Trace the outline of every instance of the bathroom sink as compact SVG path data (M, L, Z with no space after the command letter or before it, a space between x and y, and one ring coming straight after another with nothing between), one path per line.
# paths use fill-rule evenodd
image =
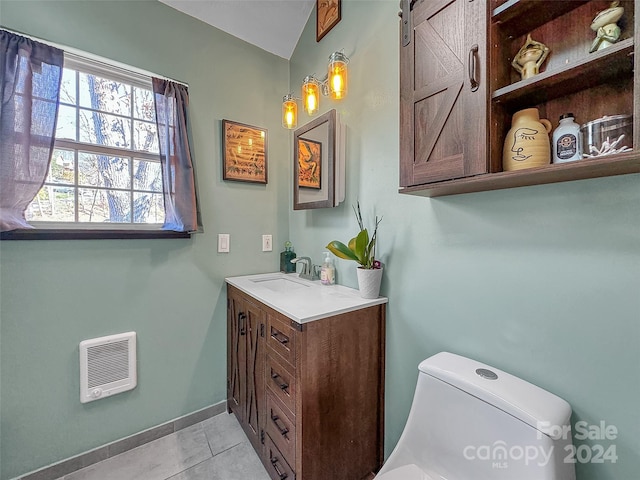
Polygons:
M256 286L261 286L273 291L281 293L287 293L309 288L310 285L294 279L279 276L277 277L272 277L253 279L250 281L256 284Z
M301 278L295 273L286 274L281 272L268 273L225 278L226 282L299 324L388 302L384 296L376 299L363 299L357 290L341 285L322 285L320 281L313 281Z

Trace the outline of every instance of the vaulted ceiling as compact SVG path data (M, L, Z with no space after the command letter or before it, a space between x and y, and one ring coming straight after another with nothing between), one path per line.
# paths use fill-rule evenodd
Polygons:
M290 58L306 23L315 4L315 0L159 0L174 8L274 54L286 59Z

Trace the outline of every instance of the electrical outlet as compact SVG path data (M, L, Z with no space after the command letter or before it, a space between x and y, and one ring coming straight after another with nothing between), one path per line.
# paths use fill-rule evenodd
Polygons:
M262 235L262 250L263 252L267 252L272 251L272 235L268 234L270 235Z
M228 234L218 234L218 253L229 253L230 241L230 235Z

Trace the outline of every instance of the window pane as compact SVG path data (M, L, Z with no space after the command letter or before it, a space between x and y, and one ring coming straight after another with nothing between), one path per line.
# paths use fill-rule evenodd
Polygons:
M70 150L55 149L52 156L48 175L45 181L48 183L69 184L75 184L74 166L75 162L74 157L74 152Z
M131 121L127 119L110 115L80 109L80 141L90 143L107 146L126 148L131 148Z
M27 221L44 221L67 222L75 222L75 217L74 213L75 205L75 188L69 187L45 185L41 189L36 197L30 204L25 213L25 217Z
M157 130L155 123L151 123L134 121L134 149L140 151L146 151L152 153L159 153Z
M134 223L164 223L164 206L162 194L158 194L134 192Z
M162 177L161 166L159 162L151 162L143 160L134 159L133 170L133 186L134 190L144 190L158 192L162 192Z
M133 88L134 96L134 117L140 119L155 122L155 107L153 95L151 90L135 87Z
M57 125L55 138L62 139L77 140L76 135L76 108L62 105L59 106Z
M63 71L60 94L60 101L64 103L77 104L76 97L76 71L64 68Z
M131 215L130 194L127 192L109 190L89 189L80 188L79 191L79 222L125 223L130 222Z
M131 189L131 181L129 164L130 159L126 158L114 157L83 152L79 152L78 159L78 184L84 186L95 186L109 188L114 188Z
M92 75L80 72L79 79L80 106L111 113L129 116L131 115L131 86L111 80L105 79Z

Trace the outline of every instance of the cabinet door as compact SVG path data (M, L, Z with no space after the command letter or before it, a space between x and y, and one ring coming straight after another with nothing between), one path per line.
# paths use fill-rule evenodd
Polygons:
M246 399L245 422L249 429L248 435L257 450L261 442L261 431L264 427L265 394L264 377L264 349L265 313L248 300L245 304L247 348L246 353Z
M244 421L246 406L245 398L246 394L246 325L247 321L243 306L243 300L233 290L229 289L228 300L227 325L228 323L227 344L228 359L227 364L228 371L227 374L227 389L228 409L234 413L240 422Z
M487 150L487 77L486 46L487 0L421 0L414 3L407 0L404 5L413 3L410 19L411 30L408 45L400 47L400 186L404 187L475 175L488 172Z

